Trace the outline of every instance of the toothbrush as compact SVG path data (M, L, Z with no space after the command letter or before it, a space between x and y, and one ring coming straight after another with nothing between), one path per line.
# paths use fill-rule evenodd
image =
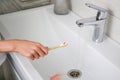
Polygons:
M59 48L62 48L67 46L69 44L67 42L63 42L62 44L55 46L48 48L49 51L52 50Z

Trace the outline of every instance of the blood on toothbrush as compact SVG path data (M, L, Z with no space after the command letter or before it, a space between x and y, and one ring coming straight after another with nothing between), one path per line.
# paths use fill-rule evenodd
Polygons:
M66 42L63 43L65 47L66 46L69 44Z
M50 77L50 80L61 80L61 77L64 75L62 74L58 73Z

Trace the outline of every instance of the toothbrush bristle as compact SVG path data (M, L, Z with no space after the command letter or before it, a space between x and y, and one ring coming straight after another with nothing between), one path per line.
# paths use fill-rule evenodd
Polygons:
M63 43L65 47L66 46L68 45L68 42L65 42Z

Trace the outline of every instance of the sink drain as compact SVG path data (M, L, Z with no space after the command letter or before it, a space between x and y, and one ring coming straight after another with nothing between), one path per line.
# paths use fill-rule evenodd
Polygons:
M71 78L77 79L75 78L80 78L81 74L82 75L81 71L76 69L71 69L73 70L68 71L67 75Z

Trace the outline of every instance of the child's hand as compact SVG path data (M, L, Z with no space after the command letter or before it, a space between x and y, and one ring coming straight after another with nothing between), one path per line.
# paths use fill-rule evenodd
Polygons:
M58 74L56 74L51 77L50 76L50 80L61 80L61 76L62 78L63 74L56 73Z

